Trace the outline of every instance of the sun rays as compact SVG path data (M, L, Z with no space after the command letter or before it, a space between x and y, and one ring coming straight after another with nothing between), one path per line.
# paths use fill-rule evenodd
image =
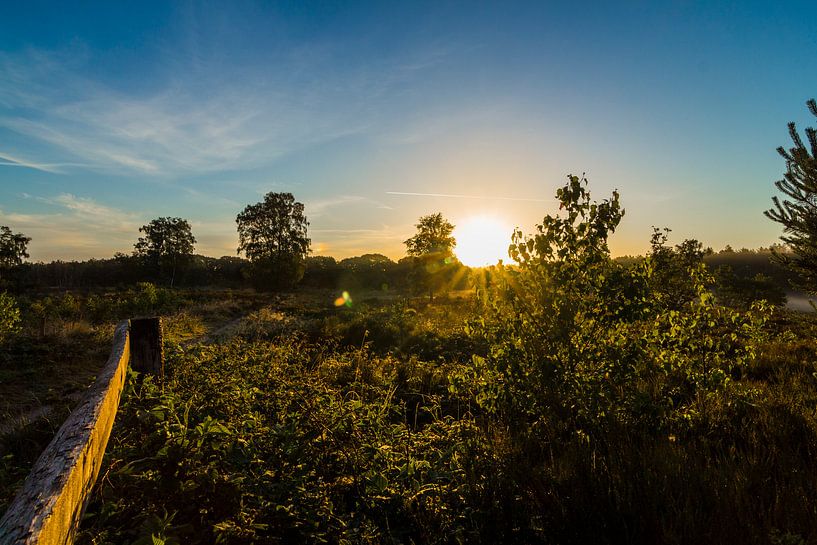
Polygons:
M507 260L508 256L507 251L510 240L512 229L495 217L489 216L473 216L463 221L457 225L453 233L457 243L455 250L457 256L462 263L470 267L481 267L495 265L500 259Z

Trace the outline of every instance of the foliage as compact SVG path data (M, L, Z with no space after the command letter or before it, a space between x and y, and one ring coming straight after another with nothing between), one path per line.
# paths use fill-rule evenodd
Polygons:
M717 306L706 287L710 279L693 242L675 252L664 248L661 234L653 238L653 254L629 268L610 259L607 241L623 215L617 194L599 204L591 201L585 181L571 175L567 184L556 193L565 216L546 216L532 238L516 231L509 252L519 265L517 269L505 268L498 296L493 298L492 314L474 324L475 332L485 336L489 349L488 358L474 357L472 367L455 380L454 391L470 393L482 408L499 416L504 423L524 435L542 426L555 427L596 440L612 427L636 425L648 431L673 429L683 423L699 393L723 389L753 356L763 320L763 314L744 316ZM680 260L672 275L686 274L686 280L669 286L656 284L656 261L665 265Z
M452 235L454 227L451 223L446 220L441 213L437 213L421 217L416 225L417 233L403 243L407 246L407 255L417 257L429 254L440 254L449 255L457 243Z
M140 282L132 289L115 292L83 294L74 292L65 292L60 295L46 296L37 298L21 297L22 317L29 334L35 334L40 338L53 334L59 334L71 329L109 324L133 317L161 314L171 314L176 312L182 304L182 297L174 291L156 286L148 282Z
M263 201L246 207L237 217L239 240L238 252L244 252L252 264L251 274L256 287L269 289L289 287L298 282L303 275L305 259L309 251L311 241L307 236L308 221L304 215L304 205L295 201L292 193L277 193L271 192L266 194Z
M132 286L138 282L147 281L156 282L158 273L166 274L162 282L168 281L173 269L167 270L173 264L164 260L165 272L138 256L118 253L108 259L92 259L85 261L55 261L47 263L25 263L14 270L8 276L17 291L37 291L45 288L76 289L94 289ZM177 274L173 285L180 287L241 287L244 281L244 273L248 264L247 260L239 257L227 256L216 258L198 255L191 255L178 263L183 266L183 274Z
M176 217L163 217L152 220L149 224L140 227L139 231L145 233L145 237L140 237L134 246L134 254L143 259L158 273L162 273L166 269L170 268L170 287L174 285L176 277L177 268L183 265L189 260L193 253L196 240L192 233L190 224L187 220Z
M721 265L715 272L715 283L714 292L719 303L729 306L746 310L750 308L757 301L766 300L770 305L783 306L786 302L786 295L782 288L769 277L759 272L751 277L737 276L729 265Z
M366 254L344 259L339 262L328 256L311 256L306 258L306 270L301 285L354 292L362 290L409 292L416 287L414 283L415 278L414 267L415 258L407 257L396 263L384 255L378 254ZM469 279L462 277L463 283Z
M362 351L339 353L314 362L317 353L306 345L235 341L220 346L196 348L188 354L173 352L168 363L174 377L161 389L149 379L131 384L107 457L111 465L86 530L100 540L119 542L156 537L189 543L434 541L454 531L463 540L474 530L466 507L469 488L462 482L475 463L463 455L479 443L474 425L434 416L439 409L434 397L442 390L426 390L422 408L406 406L400 399L413 388L424 388L406 371L396 372L394 360L374 360ZM413 428L416 421L427 421L426 426Z
M5 226L0 226L0 273L15 266L20 265L24 259L29 257L27 250L27 246L31 239L20 233L13 233L9 227Z
M396 264L389 258L381 254L365 254L360 256L343 259L338 265L344 273L340 280L342 288L353 289L367 287L371 289L387 290L394 285L392 277Z
M485 349L466 333L464 323L473 313L472 301L452 300L439 300L437 304L418 309L403 301L378 308L359 307L323 319L312 325L309 339L316 343L335 343L339 346L347 348L365 346L374 353L382 356L389 355L405 358L415 357L424 361L449 362L459 362L467 360L474 354L484 354Z
M347 542L464 543L621 543L682 543L768 543L771 536L810 538L816 530L810 499L817 496L817 431L812 408L817 399L815 321L805 316L792 324L793 314L774 315L774 328L787 333L760 345L754 358L734 367L727 377L700 377L694 394L679 369L674 390L658 379L654 396L614 411L618 416L643 414L641 418L617 418L578 429L558 414L517 428L500 414L488 411L450 382L469 370L468 356L477 352L490 359L483 346L455 344L465 318L486 314L473 300L428 305L421 301L326 310L318 337L306 336L314 310L305 300L276 305L290 314L292 329L280 333L281 310L257 314L258 323L215 345L166 343L168 380L161 386L148 377L131 377L109 446L104 475L84 521L80 542L257 543ZM663 332L634 328L628 343L648 345L635 334L662 338L667 359L686 345L691 368L693 355L705 354L707 323L692 326L688 309L668 314ZM658 419L642 413L659 402L684 405L659 430L644 424ZM417 341L431 331L450 352L426 360ZM360 331L355 343L334 343L333 334ZM724 337L741 331L743 320L725 323ZM584 394L593 399L606 390L587 386ZM683 340L669 330L690 328ZM540 395L531 381L529 395Z
M271 291L291 288L303 277L305 269L304 261L300 256L294 255L280 255L282 256L257 258L249 264L247 272L252 287L259 291Z
M408 256L412 258L411 263L411 283L419 289L424 289L432 300L435 292L442 291L448 287L454 278L458 263L453 255L453 249L457 243L452 235L454 226L444 218L441 212L421 217L416 225L417 233L405 241Z
M705 253L700 242L693 239L687 239L673 248L666 245L670 229L665 228L662 233L659 229L653 228L650 256L653 268L650 283L650 289L654 297L658 298L661 305L669 309L680 310L697 298L699 294L699 289L694 280L697 276L708 283L703 261Z
M330 289L335 289L339 287L342 270L336 259L330 256L308 256L305 260L305 270L302 282L302 286L319 287Z
M787 170L783 179L775 182L775 186L787 197L781 202L777 196L773 197L774 208L766 211L766 216L783 226L785 234L780 239L791 248L792 254L776 252L775 257L782 263L800 276L803 288L813 295L817 295L817 132L813 127L805 130L809 145L807 149L793 122L787 126L794 146L788 150L782 147L778 148L778 153L785 159ZM817 116L817 102L813 99L806 103L812 114Z
M19 332L21 319L19 309L11 296L4 292L0 292L0 346L11 336Z
M768 339L760 339L751 313L735 312L696 300L678 311L618 303L649 292L648 259L610 268L610 290L590 293L609 307L610 317L596 317L595 337L574 323L577 368L557 395L572 405L521 412L522 402L488 404L484 394L498 389L477 366L494 369L495 349L505 344L488 345L484 328L498 324L477 298L442 298L434 304L382 294L339 309L331 306L333 292L309 291L250 299L246 292L169 291L184 310L166 321L167 380L160 385L148 377L130 376L95 495L83 521L79 542L148 543L412 542L417 543L753 543L812 541L817 529L812 509L817 492L817 423L813 409L817 401L817 322L812 315L772 312ZM0 400L33 398L9 374L44 385L35 395L49 404L66 402L65 388L55 377L81 375L65 359L83 363L82 380L89 381L110 348L110 330L105 337L76 332L40 340L22 334L0 351ZM0 488L9 499L63 415L53 415L0 440ZM214 314L223 324L256 300L276 301L207 345L190 338L208 331ZM110 307L161 301L160 287L92 294ZM528 273L505 268L492 279L486 301L502 300L508 284ZM53 308L75 309L87 319L90 296L75 292L68 298L51 293ZM532 398L557 399L534 372L526 384L520 377L517 391ZM628 278L641 278L640 287L619 292ZM592 372L607 358L609 377ZM632 385L626 377L642 377L642 385ZM32 303L20 300L24 315ZM465 335L465 320L475 336Z
M789 251L780 245L772 245L772 248L760 248L756 250L750 250L739 252L719 252L704 256L704 261L714 274L720 266L728 266L739 278L751 278L759 274L770 278L774 285L784 290L790 289L792 282L796 280L796 276L789 270L780 265L773 257L773 252L785 253Z
M766 279L706 269L701 245L692 239L669 247L667 230L654 232L650 254L642 258L611 260L607 243L624 215L617 192L599 204L591 200L586 181L572 175L557 193L562 213L545 217L531 237L516 230L509 250L517 265L490 268L478 277L479 293L441 297L433 304L394 290L353 291L351 305L334 306L335 290L305 290L271 296L209 290L166 290L149 283L107 291L32 294L18 298L25 329L0 351L0 399L66 400L65 387L55 377L78 374L64 363L73 350L94 345L101 355L73 354L95 373L110 344L109 322L140 313L165 313L166 381L130 374L98 484L79 531L79 543L810 543L817 535L814 507L817 496L817 349L816 316L769 308L759 300L772 293ZM316 281L377 287L380 282L406 277L410 260L396 264L377 254L341 261L311 258ZM0 491L10 496L50 434L29 426L0 439ZM30 333L40 316L72 333L40 339ZM87 321L100 326L82 331L72 326ZM18 387L25 378L40 391Z

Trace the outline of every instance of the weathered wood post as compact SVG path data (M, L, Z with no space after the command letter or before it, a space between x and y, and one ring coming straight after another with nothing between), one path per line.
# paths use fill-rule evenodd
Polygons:
M162 340L162 322L160 316L150 318L139 318L130 320L131 343L131 367L136 371L157 376L160 380L164 378L164 358Z
M116 328L111 355L92 386L85 393L78 407L74 410L38 459L20 491L0 521L0 545L70 545L74 540L81 517L102 464L103 457L111 432L126 378L128 362L138 371L163 377L164 367L162 344L162 326L160 318L145 318L121 322Z
M111 355L92 386L86 391L80 404L71 414L38 459L23 486L0 521L0 545L22 544L29 545L63 545L72 543L83 511L99 471L118 407L130 356L128 323L124 321L116 328Z

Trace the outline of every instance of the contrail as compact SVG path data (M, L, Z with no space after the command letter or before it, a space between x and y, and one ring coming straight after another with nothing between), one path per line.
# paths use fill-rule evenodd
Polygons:
M4 152L0 152L0 166L5 166L29 168L46 172L60 174L62 173L58 167L68 166L79 167L90 166L82 163L70 163L66 162L58 163L39 163L22 159L9 155Z
M540 199L513 197L491 196L468 195L458 194L426 193L414 192L405 192L387 191L385 194L405 196L419 196L432 197L451 198L474 199L480 200L481 199L513 201L542 202L551 202L556 199Z

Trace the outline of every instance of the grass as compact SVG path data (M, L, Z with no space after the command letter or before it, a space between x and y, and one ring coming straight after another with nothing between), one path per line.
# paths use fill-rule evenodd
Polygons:
M111 349L112 335L116 319L126 319L127 315L120 316L111 321L92 325L80 313L65 319L51 318L45 336L40 336L39 322L29 315L24 332L0 350L0 482L0 512L10 502L39 455L71 412L106 361ZM178 290L164 320L165 335L178 341L190 342L209 336L225 324L259 308L270 300L270 296L249 291L225 290ZM118 301L124 313L127 306L120 293L111 292L100 295L110 301ZM81 303L87 301L89 294L74 294Z
M817 463L817 321L813 316L776 310L768 326L768 337L755 356L723 389L699 391L679 421L658 428L624 420L600 429L592 439L556 419L540 419L512 428L482 409L473 398L451 390L450 377L487 349L467 334L465 322L480 315L480 307L467 297L404 300L383 296L356 297L352 307L333 307L334 293L314 290L277 297L236 321L241 305L189 297L189 307L166 320L167 381L161 387L147 377L131 377L97 488L80 533L80 543L607 543L611 544L690 543L804 544L817 542ZM17 433L13 457L0 458L0 480L8 493L25 473L17 458L54 432L45 422ZM231 326L214 335L225 320Z

